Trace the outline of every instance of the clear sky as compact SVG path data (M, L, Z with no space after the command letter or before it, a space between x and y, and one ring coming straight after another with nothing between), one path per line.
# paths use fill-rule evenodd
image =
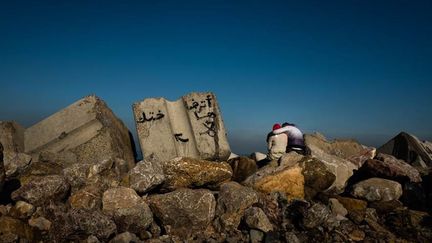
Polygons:
M320 1L224 1L220 0L180 1L153 0L149 1L0 1L0 120L15 120L25 126L29 126L86 95L95 93L107 102L114 112L122 119L132 132L136 134L131 107L132 103L150 97L164 97L174 100L191 91L213 91L217 95L233 152L244 154L265 150L265 136L275 122L293 122L306 132L318 131L331 138L353 137L368 145L380 145L402 130L424 139L432 139L432 1L365 1Z

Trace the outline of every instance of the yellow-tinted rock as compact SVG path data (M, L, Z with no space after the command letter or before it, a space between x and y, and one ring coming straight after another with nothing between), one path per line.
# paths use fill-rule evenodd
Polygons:
M0 217L0 234L6 234L11 233L19 236L28 240L32 242L33 241L37 240L40 236L37 231L36 231L26 224L20 220L5 216L1 216L3 217Z

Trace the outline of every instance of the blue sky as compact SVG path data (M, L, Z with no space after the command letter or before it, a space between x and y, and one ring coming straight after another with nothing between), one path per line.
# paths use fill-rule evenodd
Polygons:
M412 133L423 139L432 139L432 1L215 1L28 1L0 1L0 120L15 120L25 126L29 126L86 95L94 93L101 97L135 134L131 103L150 97L164 97L174 100L191 91L213 91L218 97L232 149L238 153L246 154L257 150L265 151L265 136L274 123L288 121L295 123L306 132L318 131L331 138L355 138L366 144L378 146L402 130Z

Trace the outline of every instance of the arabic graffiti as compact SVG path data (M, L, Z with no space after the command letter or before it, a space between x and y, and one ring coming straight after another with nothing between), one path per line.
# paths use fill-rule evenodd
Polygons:
M212 108L212 99L211 95L206 95L206 99L198 101L191 99L192 105L188 106L188 110L193 111L195 117L197 121L203 120L203 121L202 125L205 127L205 131L198 133L202 135L206 134L213 138L216 134L216 122L215 124L216 115L217 114L212 111L208 111L213 109ZM203 112L205 108L207 112Z
M181 133L176 133L178 134L174 134L174 136L176 141L185 143L189 141L189 139L187 138L182 138L183 134Z
M142 112L142 117L138 118L137 123L142 123L147 122L154 121L162 119L165 116L160 109L156 115L155 114L154 112L149 112L148 117L146 115L145 111Z

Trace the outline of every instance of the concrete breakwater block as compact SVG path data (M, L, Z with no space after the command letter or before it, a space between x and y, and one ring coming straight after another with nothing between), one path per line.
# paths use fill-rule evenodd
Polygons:
M199 159L214 160L226 160L230 154L230 150L221 114L215 95L209 92L207 93L191 93L176 101L171 102L163 98L149 98L134 104L133 109L137 131L144 159L168 160L177 157L190 157Z
M117 118L104 101L93 95L79 100L69 106L34 125L26 129L24 133L24 145L25 153L30 154L36 159L41 152L61 153L66 151L76 156L76 162L97 163L105 159L113 157L125 159L131 167L134 165L134 154L129 131L120 119Z

